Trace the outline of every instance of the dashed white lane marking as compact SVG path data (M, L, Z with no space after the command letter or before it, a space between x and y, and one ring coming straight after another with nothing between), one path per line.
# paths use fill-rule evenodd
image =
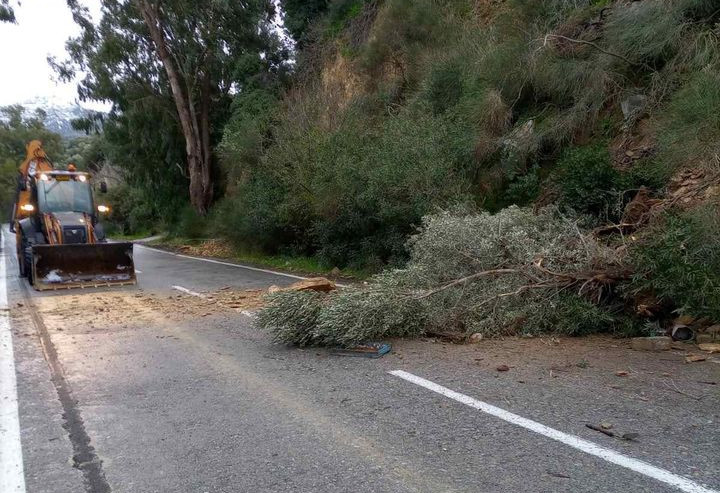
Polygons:
M135 245L141 248L181 258L189 259L223 265L258 272L291 278L299 280L304 280L308 279L307 277L290 274L272 270L253 267L240 264L233 263L199 257L192 256L170 252L163 250L142 245L136 243ZM344 288L348 286L336 282L336 286Z
M6 286L6 268L5 251L4 247L0 259L0 491L4 493L25 493L25 487L19 419L16 376L14 362L14 353L10 328ZM0 245L4 245L4 240L0 232Z
M688 479L642 461L600 446L594 443L549 427L535 421L531 420L449 389L433 382L401 370L396 370L388 373L456 401L508 422L562 443L578 450L667 484L687 493L720 493Z
M206 296L205 295L191 290L181 286L175 285L173 285L172 288L179 291L183 292L189 295L202 298L206 298Z

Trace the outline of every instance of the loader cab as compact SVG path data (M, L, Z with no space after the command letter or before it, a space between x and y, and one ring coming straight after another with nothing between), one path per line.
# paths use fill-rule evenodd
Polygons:
M88 173L63 171L40 173L35 182L35 189L33 195L35 199L39 213L77 212L87 214L93 218L93 223L97 220L92 191L89 181L90 177Z

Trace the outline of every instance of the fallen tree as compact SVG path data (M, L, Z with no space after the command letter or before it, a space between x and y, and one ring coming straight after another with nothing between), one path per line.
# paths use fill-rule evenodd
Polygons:
M258 324L273 331L276 341L303 344L315 343L348 345L379 337L420 335L429 332L495 335L557 331L565 333L583 333L608 329L615 321L609 312L596 307L610 298L616 285L630 276L631 272L623 263L620 252L599 242L590 231L586 231L551 207L535 212L529 209L511 207L495 214L457 210L427 216L419 233L410 239L411 258L405 268L387 271L373 278L369 284L326 295L295 293L269 297L267 308L259 315Z

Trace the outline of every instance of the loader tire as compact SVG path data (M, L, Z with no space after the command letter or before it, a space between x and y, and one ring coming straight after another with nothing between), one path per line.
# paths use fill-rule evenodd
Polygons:
M17 251L17 256L19 272L19 277L26 277L26 271L25 252L27 248L27 242L23 236L21 236L19 249Z
M27 278L30 285L32 286L34 282L33 275L33 267L32 269L33 262L33 258L32 247L29 246L24 249L24 256L25 274Z

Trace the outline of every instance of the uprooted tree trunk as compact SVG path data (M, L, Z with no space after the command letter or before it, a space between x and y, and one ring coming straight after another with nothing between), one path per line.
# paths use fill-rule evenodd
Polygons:
M146 0L135 0L146 24L155 49L167 75L178 114L186 146L187 163L190 181L189 188L191 205L201 216L207 213L212 201L213 191L212 175L211 171L212 161L210 141L210 125L209 121L211 84L209 74L205 72L194 76L199 77L199 103L194 102L192 90L193 81L189 81L187 75L181 72L169 49L158 6Z

